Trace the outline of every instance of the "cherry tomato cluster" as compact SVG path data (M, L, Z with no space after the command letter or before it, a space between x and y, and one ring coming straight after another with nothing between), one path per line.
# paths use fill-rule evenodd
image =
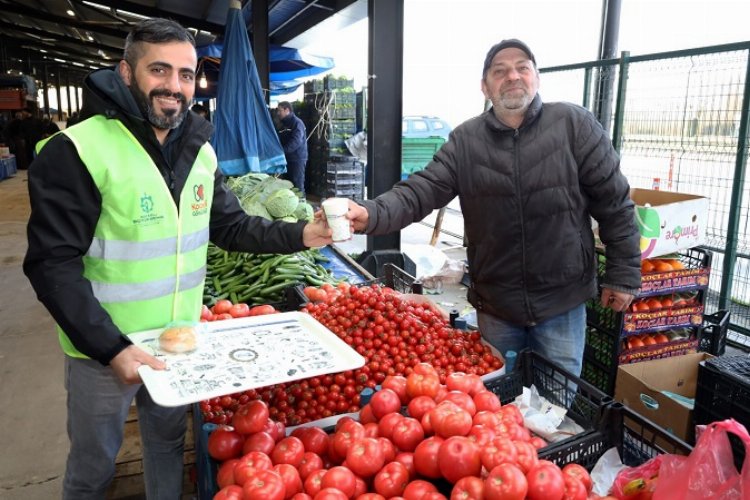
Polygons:
M419 499L447 499L441 491L450 491L450 499L514 499L581 500L591 498L592 480L585 468L574 463L562 468L538 457L537 449L547 444L525 428L520 411L513 405L502 405L497 396L486 389L477 374L452 373L441 384L437 370L427 363L417 363L408 376L389 376L359 413L359 420L346 416L339 419L331 435L316 426L299 426L287 435L284 428L270 419L270 411L263 401L254 401L237 409L232 422L234 426L222 428L210 434L208 448L211 456L223 462L218 469L216 499L318 500L345 499L373 500L390 498Z
M410 374L414 366L421 362L427 362L435 367L442 383L451 372L462 372L480 375L502 368L502 361L491 353L490 348L481 342L479 331L467 332L451 328L448 322L429 304L407 299L388 288L377 285L358 287L342 283L336 287L323 285L313 302L306 304L304 310L346 342L366 359L366 364L360 369L310 378L204 401L200 405L205 421L226 425L240 404L259 398L269 405L272 418L289 425L296 425L342 413L355 412L360 409L360 393L367 387L374 388L389 376ZM309 290L305 290L308 297L315 296Z

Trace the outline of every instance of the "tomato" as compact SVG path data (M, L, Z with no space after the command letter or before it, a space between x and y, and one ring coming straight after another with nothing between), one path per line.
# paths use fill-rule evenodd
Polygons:
M228 313L231 308L233 304L230 300L222 299L216 302L212 308L213 314L218 315Z
M503 463L490 470L489 474L485 480L485 487L484 492L486 500L525 500L528 489L528 485L526 477L521 469L516 465L509 463Z
M564 478L562 473L558 466L542 464L534 467L526 474L528 485L528 490L527 497L531 500L560 500L564 497L565 485Z
M450 402L444 402L435 407L430 413L432 426L435 432L435 434L445 438L453 436L466 436L469 432L473 424L471 415L465 410Z
M409 401L407 408L409 415L417 419L421 419L423 415L436 406L437 404L434 399L427 396L417 396Z
M538 436L534 436L528 441L538 450L547 446L547 442L542 438Z
M255 469L243 485L243 493L246 499L251 499L255 498L267 500L283 500L285 497L285 486L281 476L272 470L264 469Z
M402 405L406 405L409 401L406 391L406 385L407 381L406 377L399 375L388 375L384 380L381 385L382 388L386 388L394 391L399 397Z
M232 315L227 312L227 313L214 314L214 321L220 321L225 320L232 319Z
M261 431L250 435L246 438L243 446L242 453L246 454L252 451L258 451L270 456L270 455L276 444L274 438L266 432Z
M473 441L468 438L460 436L452 436L445 440L440 446L438 453L438 465L441 473L444 478L453 483L466 476L479 476L482 467L479 449Z
M201 310L200 319L203 320L208 321L212 321L213 317L213 313L211 311L206 305L202 305Z
M421 500L447 500L445 496L439 492L437 491L434 491L430 492L426 492L421 498Z
M222 488L214 495L213 500L244 500L244 495L242 487L232 484Z
M564 475L564 491L563 500L586 500L588 497L588 491L582 482L576 477L569 475Z
M328 487L322 489L315 495L313 500L348 500L351 496L347 495L340 490L336 488L332 487Z
M269 418L265 424L262 431L268 433L273 437L275 442L277 442L286 437L286 426L281 422L275 421Z
M355 491L351 498L357 497L367 492L368 488L368 485L363 478L357 476L355 479Z
M514 441L513 442L517 452L517 464L526 475L538 464L538 457L536 448L528 442Z
M306 451L303 455L302 460L297 468L300 476L303 481L307 479L310 474L315 471L323 468L324 464L323 460L321 456L315 453Z
M269 418L269 410L267 404L260 400L253 400L246 404L239 407L233 417L232 423L238 433L248 435L262 430Z
M376 423L377 421L372 412L372 409L369 403L360 408L359 417L359 421L363 424L372 423Z
M449 374L448 375L445 380L445 384L449 391L457 391L462 392L468 395L473 395L482 390L486 390L481 380L478 376L471 376L466 373L457 371Z
M453 390L448 392L445 396L442 401L450 401L454 403L469 413L473 417L476 413L476 406L471 397L466 393L457 390Z
M478 411L473 417L472 421L474 425L482 425L491 429L495 429L501 421L499 416L494 412L484 410L482 411Z
M234 469L239 462L239 459L231 459L221 463L217 472L217 484L219 488L235 484L234 477Z
M437 487L432 483L422 480L417 479L408 483L402 495L405 500L420 500L428 493L433 492L437 492Z
M415 472L419 475L429 478L441 478L440 469L438 463L438 456L439 450L444 441L442 437L436 436L432 436L418 444L414 452L413 460Z
M440 381L436 373L432 374L418 373L415 366L415 370L407 376L407 384L406 389L408 397L412 398L423 395L433 398L437 397L440 387ZM418 366L426 364L421 362Z
M326 471L321 480L321 488L335 488L343 492L349 498L354 494L356 486L356 479L354 473L348 468L341 466L335 466Z
M480 456L483 466L489 471L495 467L503 463L507 463L516 464L518 456L517 448L511 440L505 437L495 437L491 442L481 449Z
M364 426L356 421L352 421L335 432L335 433L331 439L331 443L336 454L343 459L346 457L350 446L356 441L365 437L365 433Z
M346 457L346 463L349 469L360 477L367 478L372 476L382 468L385 462L384 452L380 444L377 439L365 437L353 442L349 448Z
M390 439L392 437L393 431L396 425L405 417L399 413L395 412L383 416L378 423L379 436L388 438Z
M401 495L409 481L409 472L404 464L397 461L393 461L385 465L375 476L373 481L373 485L376 492L387 498Z
M496 436L495 432L493 429L486 427L482 425L473 425L467 437L468 437L477 444L477 446L481 449L492 441Z
M377 493L368 492L370 493L365 493L355 498L357 499L354 500L387 500L384 496Z
M394 460L396 456L398 451L395 445L390 439L382 437L376 438L379 443L384 455L385 463L388 463Z
M303 443L299 438L293 436L289 436L278 442L272 451L270 456L274 464L290 464L296 468L301 464L305 450Z
M313 500L313 497L306 493L302 492L301 492L294 495L289 499L292 500Z
M237 318L249 316L250 309L248 305L244 303L240 303L232 305L228 312L233 318Z
M379 437L379 431L378 424L375 422L371 422L364 424L365 436L375 438Z
M500 409L503 405L497 395L487 390L481 390L473 396L473 401L475 404L477 412L485 411L494 412Z
M298 493L302 492L303 488L302 480L298 471L295 467L289 464L277 464L271 469L280 476L284 484L285 490L285 498L289 498Z
M588 471L582 466L578 464L573 463L565 465L562 469L563 476L571 476L576 478L583 483L588 493L592 491L593 486L593 482L591 477Z
M321 428L314 426L308 427L300 427L295 429L292 435L298 437L303 443L305 451L316 453L321 456L325 454L328 448L329 435Z
M304 489L307 494L314 497L322 488L322 479L324 475L328 472L327 469L320 469L314 471L308 475L304 482Z
M256 469L265 469L270 470L273 466L270 458L266 455L260 452L253 451L242 456L234 469L234 482L239 485L243 485Z
M452 500L484 500L484 481L478 477L474 476L466 476L457 481L452 490L450 498Z
M414 451L417 445L425 439L424 431L419 421L414 418L408 417L404 417L394 426L391 439L400 451Z
M401 401L398 394L392 390L387 388L384 388L374 393L369 403L371 407L373 415L379 420L387 414L400 411L401 405Z
M405 466L409 474L409 480L413 480L416 476L416 472L414 464L414 454L409 452L400 452L395 456L394 461L401 463Z
M277 312L275 308L270 305L258 305L249 309L248 316L254 316L272 314Z
M216 460L221 462L229 459L238 457L242 454L244 441L244 437L230 427L219 427L209 434L207 445L209 455Z

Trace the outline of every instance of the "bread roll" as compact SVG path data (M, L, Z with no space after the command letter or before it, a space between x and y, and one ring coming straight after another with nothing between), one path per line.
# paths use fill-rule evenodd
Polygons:
M161 350L171 353L182 353L189 352L195 349L197 341L195 329L190 326L181 326L179 327L171 327L164 330L159 338L159 346Z

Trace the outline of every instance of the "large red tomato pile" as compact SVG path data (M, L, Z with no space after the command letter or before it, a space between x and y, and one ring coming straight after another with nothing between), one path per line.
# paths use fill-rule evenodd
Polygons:
M520 411L513 405L502 405L496 395L487 390L476 374L455 373L447 376L443 385L437 372L430 364L418 363L407 377L397 376L390 377L359 412L359 421L347 416L339 419L332 435L317 427L297 427L287 436L283 426L272 422L267 404L257 400L243 406L234 414L233 425L212 432L207 445L211 456L222 462L218 470L216 499L313 500L402 498L408 500L445 499L448 493L451 499L508 499L583 500L591 497L592 481L586 469L573 463L562 468L549 461L538 458L537 448L545 445L544 441L532 435L524 426Z
M201 402L200 406L205 421L220 424L228 423L239 406L253 399L261 399L268 404L271 418L285 424L296 425L338 414L359 411L360 394L364 388L382 384L388 376L409 375L418 363L427 362L436 368L440 381L444 382L448 373L459 372L481 375L502 368L502 361L491 353L490 348L481 342L481 334L454 329L429 303L420 302L400 296L388 288L377 285L358 287L343 283L335 287L328 284L318 288L308 287L304 292L312 301L302 308L366 358L366 364L360 369L310 378L230 395Z

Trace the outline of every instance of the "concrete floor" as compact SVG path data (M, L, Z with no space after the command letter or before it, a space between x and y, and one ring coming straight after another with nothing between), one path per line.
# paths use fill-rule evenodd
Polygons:
M16 176L0 181L0 302L0 421L0 441L4 450L0 457L0 500L30 500L60 498L68 443L65 426L65 393L63 385L63 357L55 334L53 321L38 301L21 268L27 245L25 230L30 211L28 200L26 171L19 171ZM434 302L449 310L454 308L462 311L468 306L463 286L445 286L443 293L431 296ZM419 222L402 231L402 243L429 244L433 229ZM449 258L461 260L466 256L459 238L441 235L436 248L444 249ZM356 235L353 240L339 245L345 253L360 253L366 249L366 237ZM449 210L443 227L462 233L460 215ZM435 222L434 213L426 221Z

